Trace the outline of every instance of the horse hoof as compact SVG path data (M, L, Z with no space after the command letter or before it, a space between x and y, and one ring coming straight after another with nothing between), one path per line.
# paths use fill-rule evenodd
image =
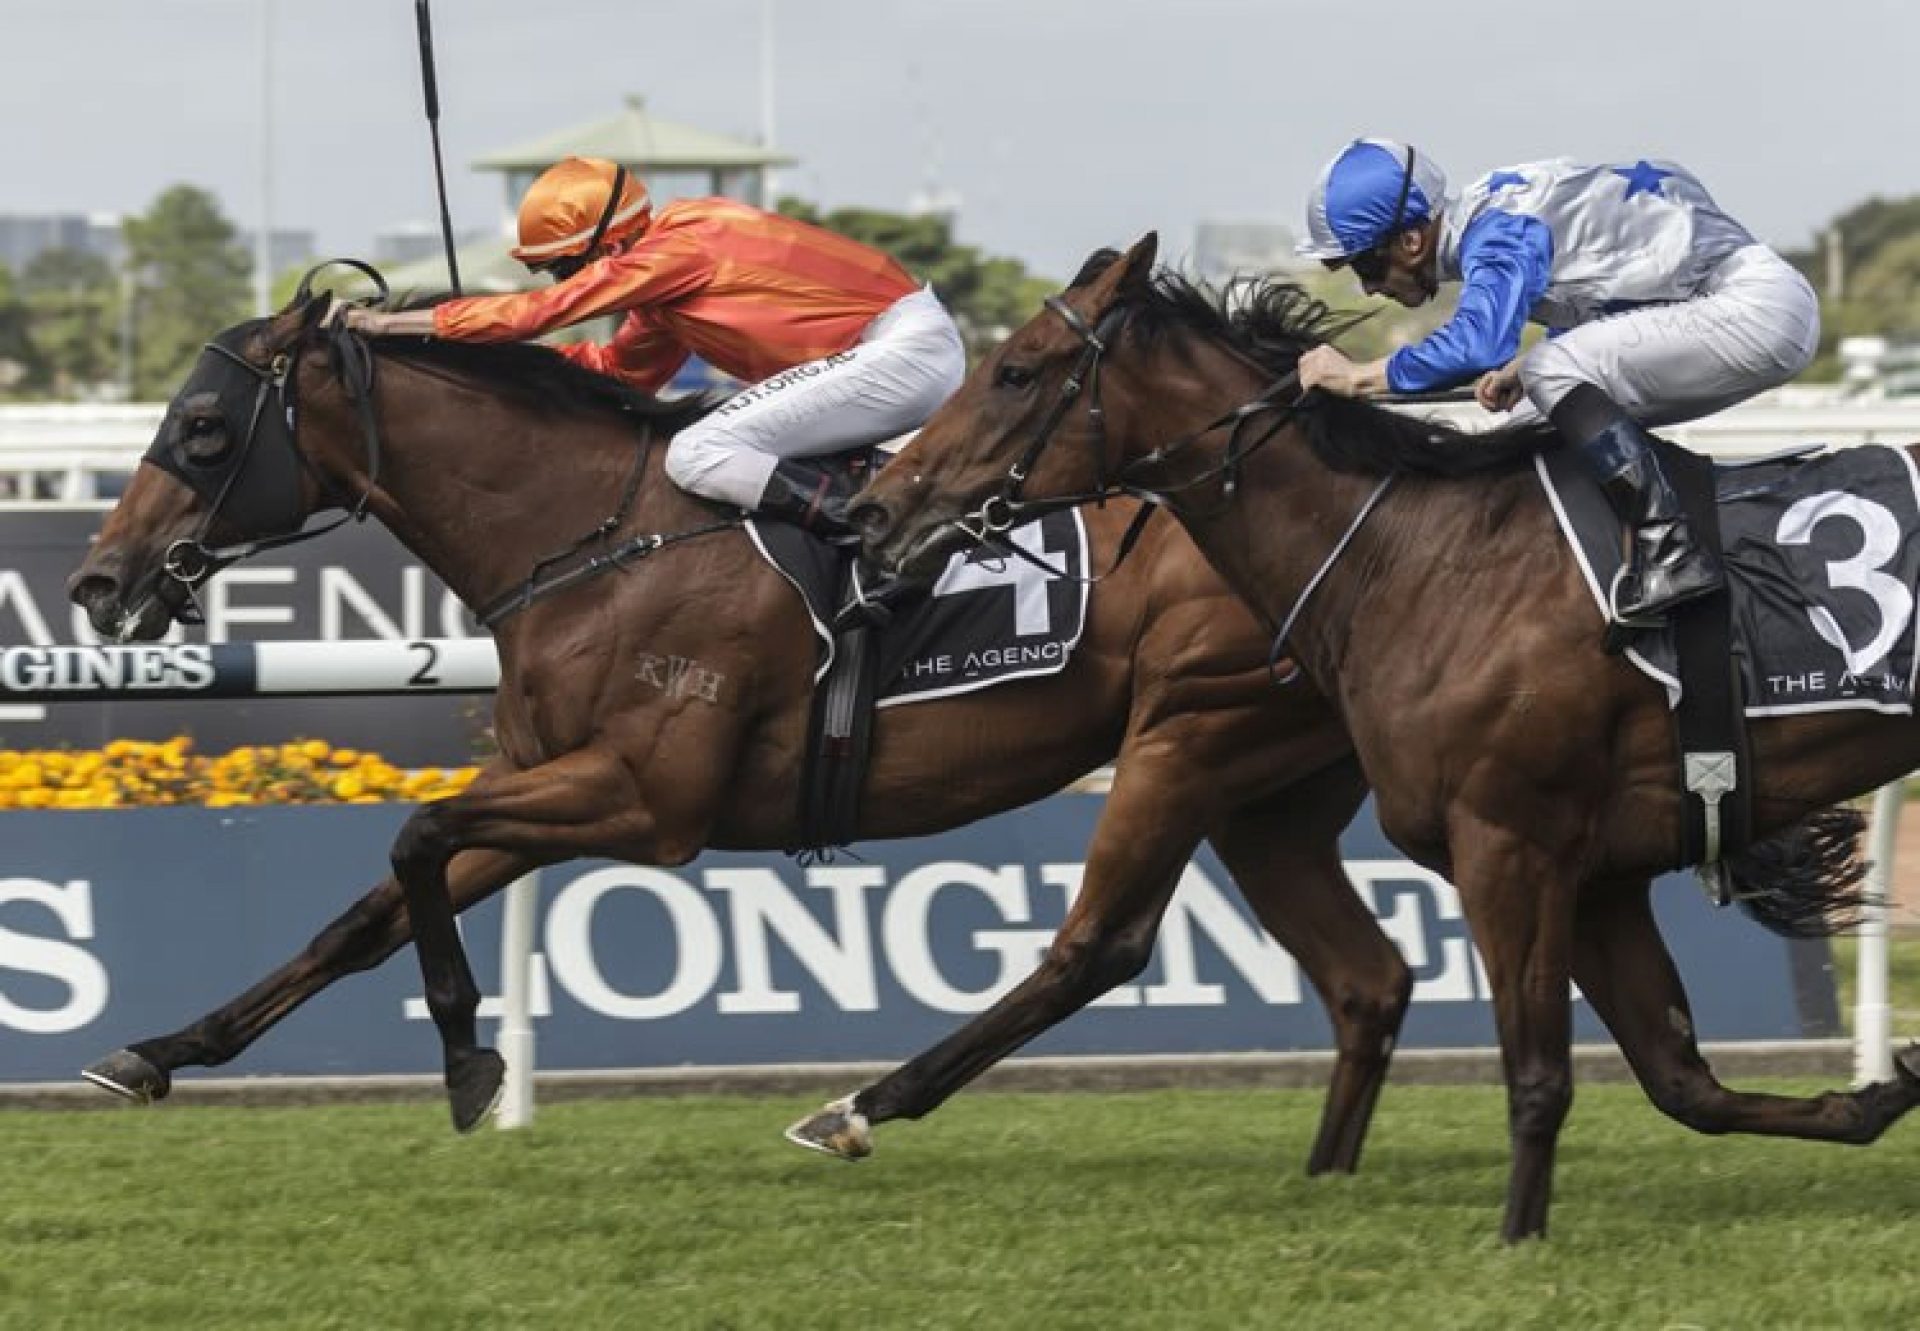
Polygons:
M498 1104L504 1089L505 1062L501 1055L490 1049L479 1049L463 1055L449 1067L446 1078L452 1122L457 1132L469 1133L489 1116Z
M785 1137L797 1145L850 1161L858 1161L871 1155L873 1150L871 1126L866 1116L854 1108L854 1097L850 1096L829 1104L809 1117L785 1129Z
M1913 1043L1894 1054L1893 1061L1897 1078L1910 1086L1920 1086L1920 1043Z
M171 1090L170 1075L154 1065L146 1058L128 1049L121 1049L83 1069L80 1075L87 1081L117 1096L138 1104L148 1104L165 1098Z

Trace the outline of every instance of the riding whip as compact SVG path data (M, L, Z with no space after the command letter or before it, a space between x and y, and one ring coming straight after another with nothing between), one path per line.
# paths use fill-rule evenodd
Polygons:
M445 181L442 151L438 125L439 113L436 76L433 56L429 0L416 0L416 15L426 114L430 129L440 213L440 219L452 294L459 295L462 291L456 255Z

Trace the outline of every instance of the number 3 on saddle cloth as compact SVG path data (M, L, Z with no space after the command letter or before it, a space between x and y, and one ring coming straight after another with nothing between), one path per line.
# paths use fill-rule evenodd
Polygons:
M1752 462L1714 468L1663 443L1663 463L1700 479L1691 489L1676 476L1691 513L1699 513L1711 474L1720 549L1730 582L1727 597L1696 603L1727 623L1720 640L1690 638L1683 606L1674 627L1634 635L1624 654L1633 665L1664 686L1676 713L1687 709L1687 680L1707 679L1709 691L1725 679L1748 719L1855 707L1904 715L1913 712L1916 662L1915 588L1920 585L1920 475L1905 450L1873 445L1821 452L1815 446ZM1620 524L1570 449L1551 449L1537 456L1535 465L1603 621L1607 590L1623 561ZM1735 732L1727 757L1744 767L1743 730L1729 700L1722 700ZM1736 669L1702 676L1689 658L1712 656L1714 670L1730 650ZM1705 849L1719 840L1709 828L1699 828L1691 848ZM1681 722L1681 753L1700 756ZM1738 843L1713 846L1730 853Z
M873 710L961 694L1064 669L1083 633L1087 616L1089 555L1084 521L1077 511L1052 512L1008 535L1044 565L976 550L956 554L926 596L899 604L885 628L859 627L836 635L830 626L847 597L853 552L818 539L790 522L750 519L747 531L758 552L794 586L806 603L817 643L816 689L801 804L802 852L845 845L857 822Z

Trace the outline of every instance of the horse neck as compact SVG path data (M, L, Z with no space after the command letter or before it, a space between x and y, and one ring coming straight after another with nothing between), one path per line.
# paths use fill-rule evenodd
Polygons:
M615 513L645 451L638 493L620 532L668 531L712 521L712 512L671 485L663 471L664 439L647 442L646 427L609 414L540 414L504 397L387 359L379 374L380 460L369 511L467 605L476 608L525 581L538 560L567 548ZM367 485L368 453L357 418L336 389L302 416L303 430L324 433L328 445L314 450L322 468L342 493L357 494Z
M1230 587L1275 631L1290 617L1304 592L1368 502L1379 478L1335 472L1315 457L1299 429L1270 415L1256 415L1240 431L1243 446L1274 432L1244 459L1233 494L1225 492L1222 476L1181 490L1181 481L1216 474L1225 461L1231 427L1220 428L1193 445L1186 460L1169 464L1170 508ZM1194 368L1185 374L1150 375L1157 399L1168 404L1167 421L1205 422L1255 398L1270 385L1271 377L1244 360L1212 348L1189 348ZM1293 649L1339 619L1327 616L1327 607L1356 599L1352 583L1377 557L1378 531L1371 517L1345 552L1331 565L1297 620L1289 645ZM1178 429L1161 426L1147 446L1178 436ZM1189 389L1167 389L1185 379Z

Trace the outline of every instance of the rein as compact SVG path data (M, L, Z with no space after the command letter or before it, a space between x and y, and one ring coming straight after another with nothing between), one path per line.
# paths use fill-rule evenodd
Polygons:
M1256 396L1121 466L1113 482L1107 481L1105 416L1100 400L1100 365L1124 325L1129 311L1118 302L1093 326L1058 294L1044 301L1084 343L1081 355L1032 441L1010 469L1000 490L954 524L972 540L1000 554L1021 558L1055 577L1090 584L1104 580L1119 568L1157 507L1171 506L1174 497L1220 479L1222 508L1236 496L1245 460L1276 437L1292 417L1302 396L1297 368L1272 382ZM1012 528L1045 513L1125 495L1140 500L1144 506L1128 528L1107 571L1092 578L1074 577L1005 537ZM1096 484L1089 492L1036 501L1022 501L1021 490L1083 388L1088 394L1088 412L1094 435ZM1276 631L1267 662L1268 675L1278 687L1294 683L1304 674L1296 661L1284 676L1276 672L1293 629L1308 602L1389 491L1396 477L1392 473L1381 478L1335 545L1310 578ZM1148 487L1128 481L1129 472L1162 465L1224 426L1231 428L1221 462L1177 483ZM1270 415L1274 421L1248 443L1242 436L1255 418ZM1461 401L1456 394L1413 395L1404 401ZM1263 374L1269 371L1234 347L1221 348Z
M748 517L742 515L674 533L640 535L615 545L609 544L629 514L639 493L654 440L650 429L643 435L616 511L566 547L536 560L521 586L493 598L475 612L477 621L488 630L544 597L607 572L623 571L645 558L672 545L744 526ZM575 567L547 576L548 568L568 561L595 544L601 548Z
M1117 303L1093 326L1058 294L1044 302L1084 342L1080 357L1031 442L1009 470L1000 491L953 523L971 541L1005 557L1017 557L1062 580L1093 585L1113 575L1131 552L1155 511L1171 502L1170 498L1223 476L1223 502L1230 502L1237 489L1241 463L1281 430L1298 394L1298 373L1291 371L1246 403L1122 466L1112 482L1108 482L1105 414L1100 398L1101 362L1124 326L1130 311ZM1088 578L1071 574L1006 538L1013 528L1050 512L1091 503L1100 505L1117 496L1138 499L1143 506L1127 528L1106 571ZM1022 500L1022 488L1082 390L1088 394L1087 410L1095 438L1096 487L1083 493L1040 500ZM1158 465L1222 427L1232 426L1224 462L1176 485L1149 487L1129 482L1127 474L1137 468ZM1278 415L1273 426L1244 447L1240 436L1251 420L1269 412Z
M206 544L214 524L246 485L262 440L285 451L324 493L327 483L298 441L298 425L291 387L296 381L299 350L279 352L263 367L218 340L202 349L255 379L246 432L233 458L216 474L185 467L157 446L147 456L200 494L208 506L194 535L171 543L162 559L162 574L182 586L186 601L176 617L187 623L205 622L196 589L220 569L251 556L318 538L347 523L365 520L380 477L383 448L374 399L376 357L367 339L349 329L343 319L324 328L347 397L366 446L367 480L352 508L314 528L299 527L215 548ZM536 560L523 583L488 601L474 613L480 624L488 629L546 596L609 571L622 570L671 545L744 526L745 514L678 532L643 535L612 543L638 497L654 440L649 426L641 441L615 511L567 547ZM336 264L353 267L371 279L378 291L374 304L386 300L389 288L376 269L357 260L341 259L318 265L304 276L293 302L311 300L311 280L323 268ZM291 513L300 507L297 489L293 497L267 495ZM576 566L552 572L591 547L598 548ZM257 507L263 496L247 494ZM245 524L246 514L229 514Z

